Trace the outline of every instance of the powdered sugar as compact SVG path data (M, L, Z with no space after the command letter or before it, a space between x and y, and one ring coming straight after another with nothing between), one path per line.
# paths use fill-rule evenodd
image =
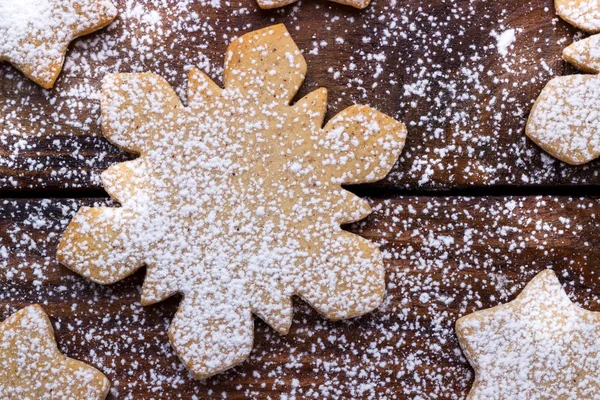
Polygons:
M59 353L54 340L52 326L40 306L28 306L0 323L0 396L5 399L31 399L50 400L59 398L64 399L78 399L101 400L107 396L110 384L106 378L96 369L77 361L66 357Z
M7 33L10 32L10 36L7 34L4 35L0 51L3 53L10 50L10 47L16 47L28 34L28 29L31 28L40 30L47 27L47 19L51 17L52 5L48 0L21 0L17 1L3 0L0 3L0 31Z
M600 397L600 378L596 372L600 366L600 345L597 338L600 333L600 313L593 313L580 308L570 302L553 272L546 270L531 281L517 299L507 304L466 316L457 322L456 327L462 347L476 372L476 378L468 399L551 399L558 398L567 400L596 399Z
M102 111L105 135L118 145L142 155L136 160L111 167L103 175L106 190L123 204L121 208L81 209L69 227L58 251L59 260L70 268L100 283L113 283L129 275L143 265L149 266L141 301L150 305L180 292L185 296L169 330L171 342L188 369L199 378L211 376L243 361L252 350L252 312L282 334L288 332L292 316L290 296L298 294L325 316L334 320L359 316L376 308L381 301L384 288L382 256L375 245L341 231L338 225L362 219L370 211L367 203L341 188L341 184L367 183L382 179L394 164L404 144L407 129L393 119L362 105L343 110L322 128L326 104L326 91L318 88L290 107L306 72L306 63L282 24L247 34L232 43L226 56L225 89L220 88L199 70L191 70L187 96L190 107L184 108L167 82L154 74L123 74L106 77L103 88Z
M497 42L496 46L498 51L501 55L505 57L508 55L509 49L512 46L516 39L515 34L515 29L508 29L501 33L493 31L491 35L496 38Z
M597 0L555 0L556 9L558 14L568 22L586 31L593 32L600 32L600 2Z
M556 78L551 81L540 95L531 112L527 127L527 134L539 145L547 151L563 161L575 164L580 164L588 162L600 156L600 76L573 75Z
M62 66L65 52L70 41L76 37L96 30L110 22L116 16L116 10L109 0L64 1L50 0L0 0L0 60L7 60L13 64L36 82L46 88L51 88Z

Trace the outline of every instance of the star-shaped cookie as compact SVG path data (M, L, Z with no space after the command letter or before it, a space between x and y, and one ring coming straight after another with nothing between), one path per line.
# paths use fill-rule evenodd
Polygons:
M489 309L474 313L457 320L456 329L462 349L475 371L475 381L467 399L495 399L499 400L532 399L565 400L600 399L600 313L587 311L577 306L570 301L552 270L545 270L534 278L514 301Z
M568 62L585 72L596 73L600 73L600 34L597 34L573 43L563 51L563 58Z
M0 0L0 61L8 61L21 71L29 78L44 88L51 88L59 75L69 43L77 37L91 33L109 24L117 16L117 11L110 0Z
M0 324L0 398L11 400L33 399L37 400L48 399L74 399L87 400L104 399L107 395L111 384L100 371L79 361L67 357L60 353L54 339L54 332L50 321L40 306L34 305L23 309L11 316Z

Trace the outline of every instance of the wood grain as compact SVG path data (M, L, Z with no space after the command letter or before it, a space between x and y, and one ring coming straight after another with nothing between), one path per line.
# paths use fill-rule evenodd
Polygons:
M56 263L53 256L59 238L74 211L82 205L115 204L105 199L3 200L0 204L0 320L28 304L40 302L53 320L60 349L69 356L88 362L104 371L114 384L113 399L142 399L243 398L275 399L294 398L461 399L471 384L471 370L462 357L452 327L459 316L511 300L539 270L553 266L572 299L588 309L600 311L600 283L598 275L600 240L597 230L600 210L600 198L536 197L401 197L392 199L370 199L375 212L364 221L347 228L379 243L386 255L388 291L383 305L374 313L352 321L328 322L299 300L295 301L295 319L289 336L281 336L256 319L255 351L246 363L202 383L189 377L169 345L166 330L180 300L176 297L152 307L141 307L139 301L143 271L116 285L103 287L89 283Z
M375 0L368 9L361 11L322 0L310 0L276 11L260 11L253 0L200 2L184 6L166 7L158 1L121 2L119 19L109 28L76 41L70 49L65 67L53 91L45 91L28 81L7 64L0 65L0 187L8 190L25 189L100 188L99 173L110 165L131 157L112 146L100 135L98 93L103 75L113 72L147 71L161 74L183 95L189 66L198 66L220 82L225 48L232 38L251 30L279 22L285 23L307 59L309 70L301 95L321 85L330 89L330 116L355 102L366 103L407 123L410 131L405 152L388 178L371 188L435 189L499 185L530 186L600 184L599 161L580 167L572 167L548 157L524 136L524 124L534 99L552 75L574 72L561 60L561 50L572 42L577 30L556 18L551 0L510 1ZM495 36L513 28L517 39L505 57L497 51Z

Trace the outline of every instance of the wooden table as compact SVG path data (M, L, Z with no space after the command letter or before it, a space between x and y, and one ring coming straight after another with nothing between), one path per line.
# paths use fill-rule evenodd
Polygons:
M600 266L600 160L575 168L551 159L524 136L524 125L532 103L551 76L575 73L560 58L561 51L581 33L555 17L552 1L376 0L364 11L316 0L273 11L259 11L253 1L204 0L194 3L120 0L120 17L109 28L72 43L65 67L53 91L43 91L6 64L0 65L0 296L0 320L30 303L40 303L52 318L61 352L99 367L113 382L112 399L294 398L463 399L472 383L472 371L461 354L452 326L459 316L511 300L538 271L554 267L571 298L589 310L600 311L600 282L595 269ZM144 270L118 284L105 287L90 283L59 265L54 258L57 241L74 213L81 205L114 204L100 186L99 173L112 164L132 158L108 143L100 133L98 96L102 77L110 72L149 71L162 75L183 95L189 66L199 66L220 83L224 52L231 39L248 31L284 21L306 58L309 70L301 95L321 86L329 88L329 117L352 103L366 103L405 122L410 130L407 145L392 173L382 182L348 189L369 198L375 212L366 220L346 228L380 243L386 257L388 290L384 304L374 313L351 321L327 322L300 300L295 301L295 318L290 334L282 337L256 318L256 346L248 362L202 383L189 377L169 345L166 330L180 299L176 297L152 307L141 307L139 300ZM513 28L516 40L503 56L497 47L497 37Z

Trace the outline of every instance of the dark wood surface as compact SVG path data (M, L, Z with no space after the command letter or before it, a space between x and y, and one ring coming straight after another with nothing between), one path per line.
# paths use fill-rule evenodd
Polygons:
M471 382L472 372L461 355L452 325L459 316L512 299L535 274L546 267L553 267L573 300L592 310L600 311L600 287L597 270L600 257L600 236L597 232L600 215L600 198L534 197L492 197L480 198L409 197L390 200L371 199L375 212L362 223L351 225L348 229L376 241L385 251L388 288L384 304L374 313L352 321L328 322L299 300L295 301L295 319L289 335L281 336L256 319L256 347L249 361L203 383L190 378L169 346L166 330L180 300L175 298L151 307L142 307L139 302L143 271L116 285L104 287L90 283L57 264L54 258L56 244L71 215L82 205L111 203L104 199L6 200L0 203L0 251L9 254L0 268L0 319L26 305L40 302L55 322L57 340L63 352L101 368L115 384L113 399L223 398L282 398L319 398L462 399L466 394Z
M588 309L599 311L600 222L600 161L576 168L553 160L524 137L524 125L532 102L551 76L575 72L560 59L560 52L580 33L556 17L551 1L375 0L368 9L360 11L319 0L307 1L276 11L258 11L253 1L200 1L190 5L146 0L119 3L120 17L110 28L74 42L55 89L46 92L28 81L7 64L0 64L0 225L0 320L26 305L39 302L53 319L59 345L64 354L89 362L104 371L114 384L110 399L202 399L206 398L309 399L463 399L471 384L472 372L461 354L452 326L459 316L511 300L540 269L554 267L572 299ZM104 287L90 283L57 264L54 258L56 245L70 218L81 205L114 204L102 192L98 176L107 166L131 158L101 137L98 95L102 77L110 72L149 71L162 75L183 95L189 66L198 66L220 82L225 48L234 36L283 21L307 59L309 71L300 95L321 86L329 88L330 116L352 103L366 103L405 122L410 130L406 148L390 176L382 182L352 190L370 197L375 214L346 228L378 242L385 252L388 288L385 303L374 313L352 321L327 322L300 300L295 301L295 320L289 336L281 336L256 319L256 346L249 361L204 383L190 378L169 346L166 331L180 298L173 298L152 307L141 307L139 300L144 270L116 285ZM515 28L516 41L505 56L499 53L493 33ZM538 193L545 196L517 196Z

